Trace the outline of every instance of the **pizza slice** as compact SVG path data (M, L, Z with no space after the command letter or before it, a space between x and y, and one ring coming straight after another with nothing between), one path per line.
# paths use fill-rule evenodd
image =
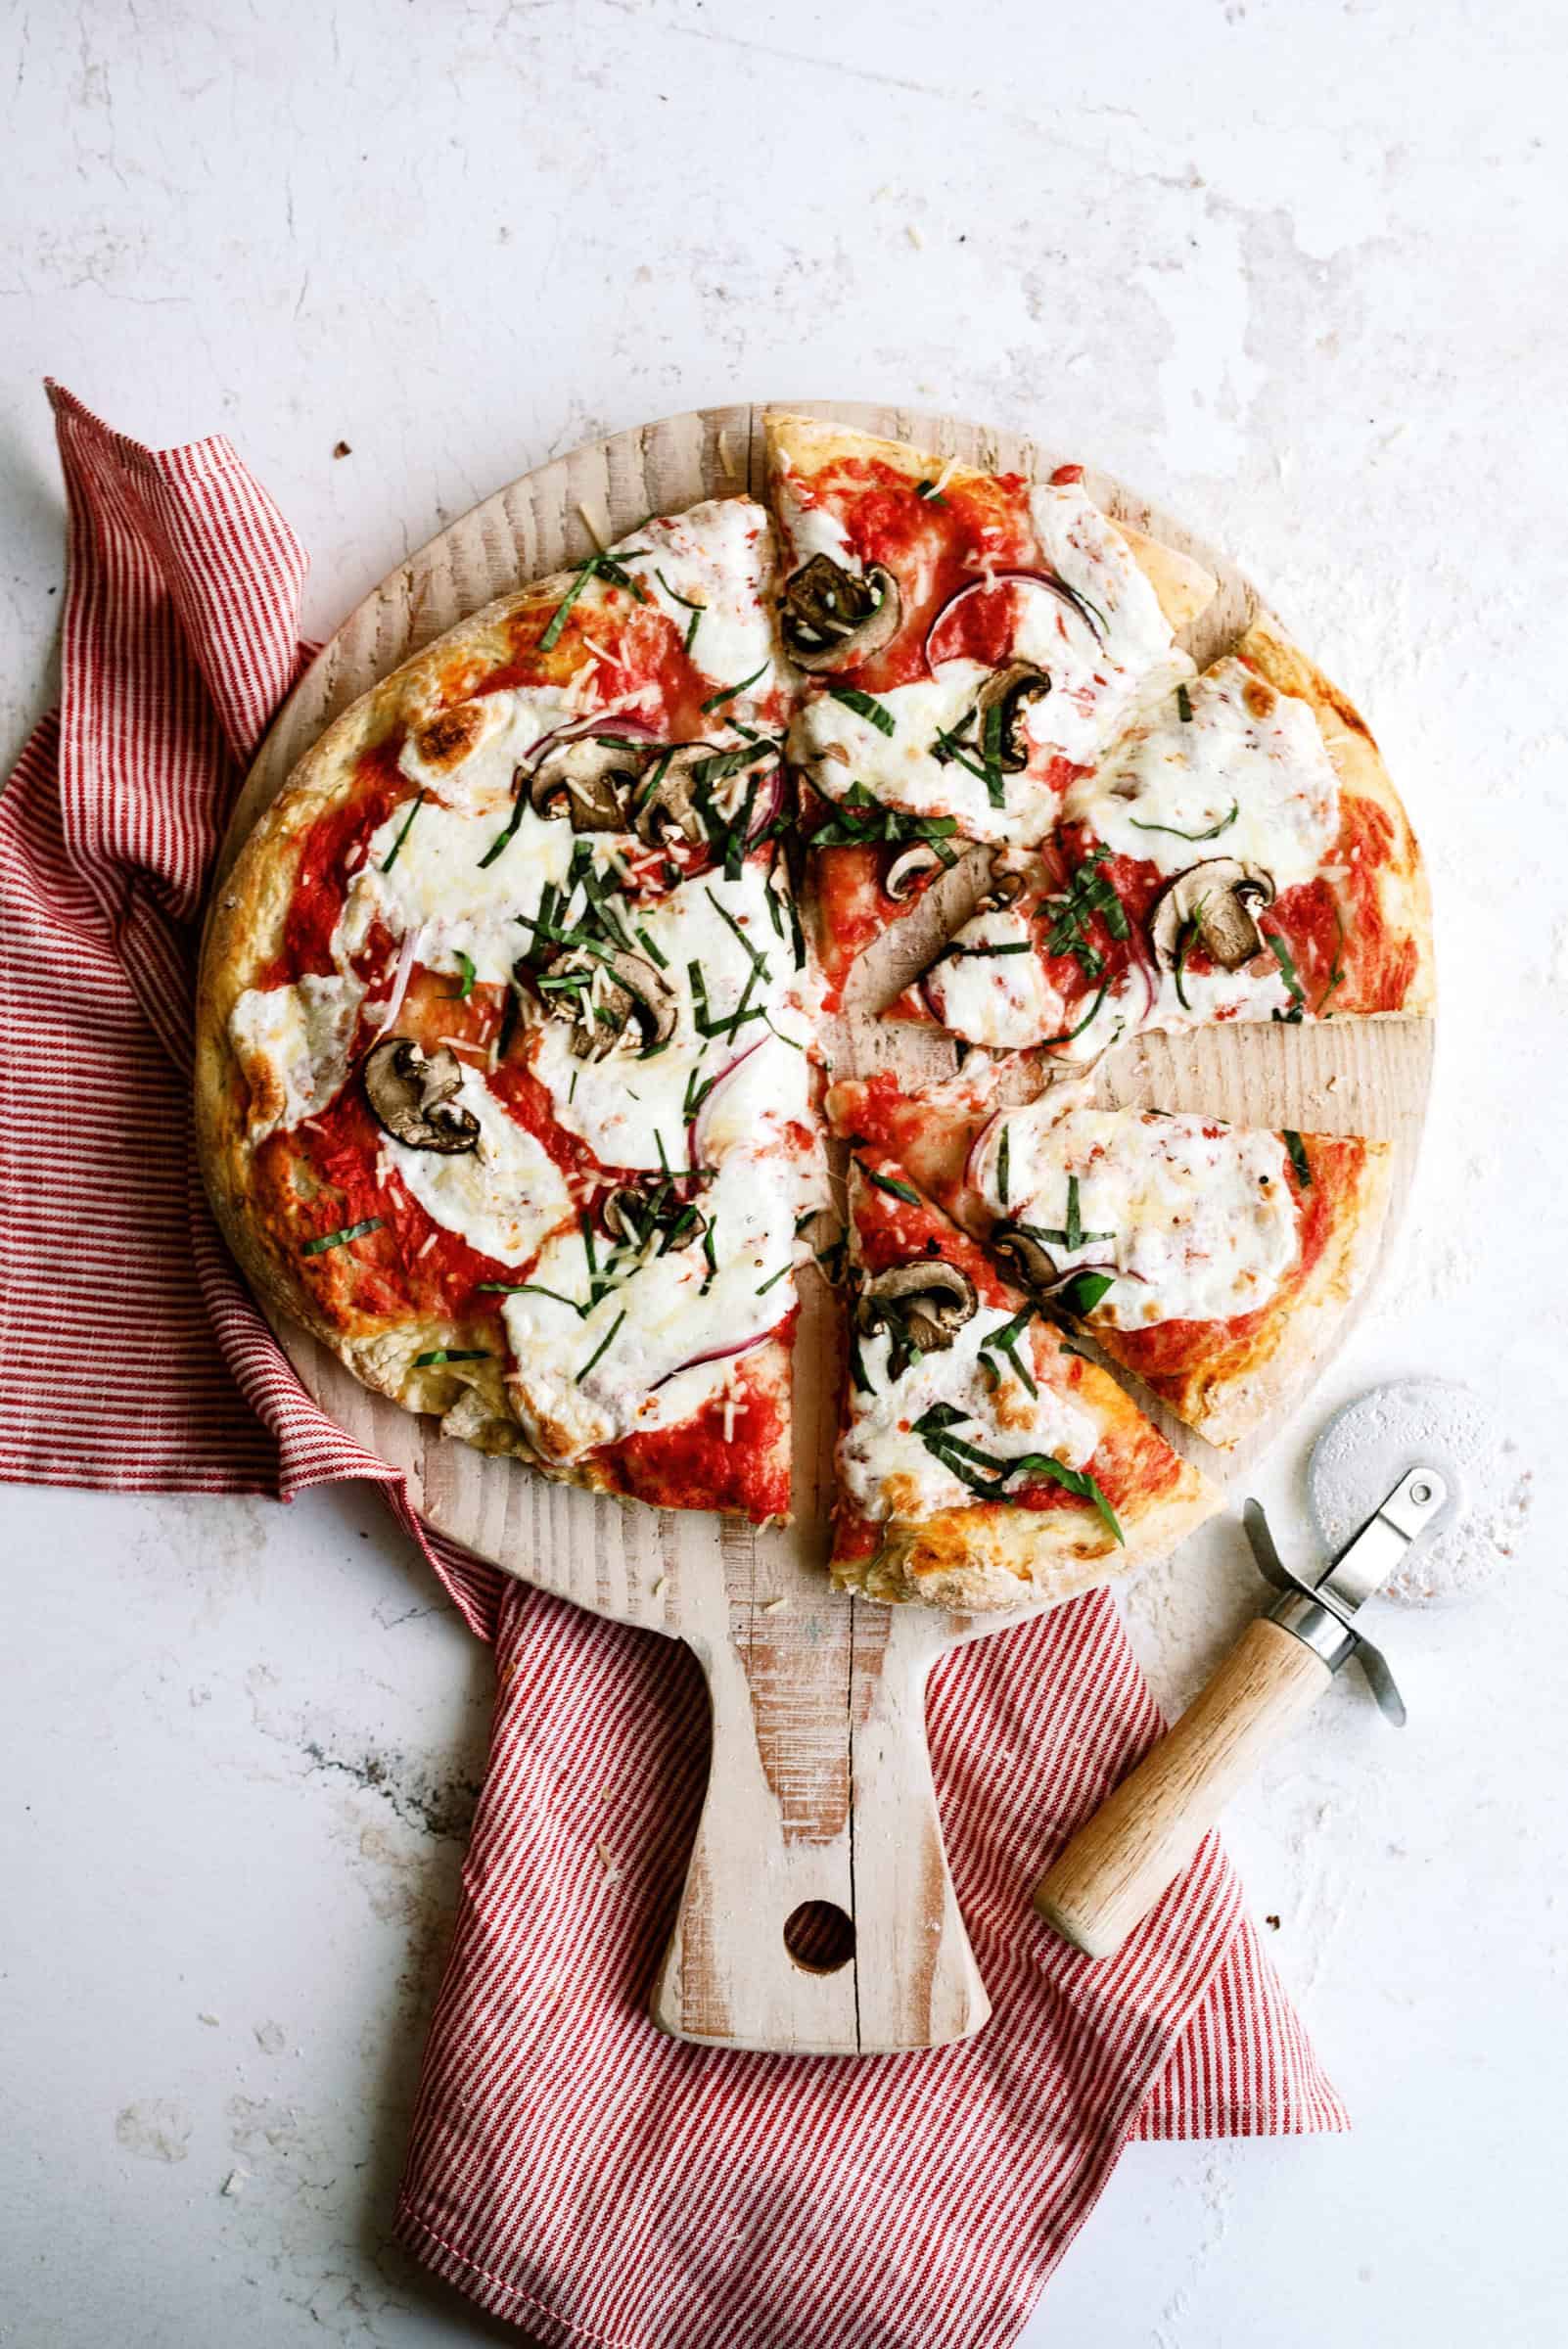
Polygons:
M914 1098L885 1076L838 1084L828 1098L835 1128L887 1155L999 1262L1042 1310L1082 1321L1101 1348L1215 1446L1229 1447L1293 1397L1369 1273L1387 1208L1389 1145L1351 1136L1233 1128L1212 1117L1086 1107L1059 1089L1022 1107L998 1107L984 1076Z
M926 886L967 843L1034 845L1054 826L1065 789L1089 767L1149 682L1189 676L1192 667L1172 636L1211 600L1216 582L1197 563L1105 516L1084 489L1081 467L1063 466L1045 484L987 473L904 444L798 415L772 414L766 423L769 488L783 542L780 610L784 641L805 681L790 741L809 784L806 822L818 841L813 888L820 959L833 990L872 937L915 903Z
M200 1015L202 1153L221 1223L262 1295L301 1317L369 1384L482 1449L516 1453L555 1477L667 1505L785 1517L790 1497L790 1361L798 1222L825 1197L812 1051L818 992L780 856L785 792L781 735L790 688L773 630L771 530L760 507L733 499L648 524L618 547L484 611L379 686L332 726L253 836L218 905L206 955Z
M1152 691L1096 766L1068 785L1055 830L1037 854L999 858L987 895L896 1007L893 1016L934 1020L968 1041L1000 1050L1038 1045L1057 1058L1085 1065L1122 1037L1146 1031L1179 1032L1216 1023L1429 1014L1434 1000L1430 905L1421 852L1370 735L1354 709L1296 648L1261 622L1201 675Z
M867 1146L852 1160L849 1201L851 1329L832 1571L839 1585L886 1601L911 1600L966 1612L1060 1601L1166 1551L1218 1507L1221 1497L1166 1442L1102 1369L1072 1351L1033 1300L1000 1275L987 1255L910 1183L896 1159Z

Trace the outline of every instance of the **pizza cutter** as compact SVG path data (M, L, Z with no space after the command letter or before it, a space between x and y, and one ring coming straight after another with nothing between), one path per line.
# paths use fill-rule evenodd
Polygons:
M1389 1666L1361 1619L1366 1603L1399 1572L1413 1549L1458 1513L1461 1487L1454 1464L1440 1467L1425 1444L1343 1546L1303 1575L1282 1560L1261 1503L1247 1499L1242 1519L1259 1569L1280 1594L1266 1614L1254 1622L1191 1706L1067 1843L1035 1892L1035 1907L1059 1933L1092 1958L1111 1957L1189 1862L1227 1801L1268 1752L1294 1730L1346 1663L1357 1661L1386 1720L1403 1727L1407 1712ZM1330 1435L1342 1442L1346 1412L1325 1430L1314 1451L1310 1483ZM1374 1394L1349 1408L1360 1412L1379 1400ZM1327 1513L1314 1485L1319 1525Z

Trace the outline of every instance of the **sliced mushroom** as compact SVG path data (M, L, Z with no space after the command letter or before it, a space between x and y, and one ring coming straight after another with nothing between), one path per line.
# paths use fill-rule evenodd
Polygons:
M884 894L895 902L902 902L912 896L917 884L928 876L942 869L945 860L929 842L918 842L899 852L890 866L882 884Z
M678 1000L650 960L625 950L599 952L577 947L552 964L545 989L552 1010L573 1019L572 1050L576 1057L597 1061L604 1058L620 1044L633 1021L640 1031L639 1050L645 1053L669 1041L675 1028Z
M781 628L786 647L797 666L810 673L833 671L858 665L886 645L898 630L902 613L898 581L887 568L874 564L862 576L848 571L821 552L787 579L782 596Z
M575 832L623 832L629 829L627 804L650 756L645 748L623 741L589 736L555 746L539 762L529 781L530 798L534 813L547 818L569 817Z
M388 1133L409 1147L452 1156L474 1150L481 1134L478 1118L454 1100L462 1082L462 1069L454 1054L444 1045L429 1056L417 1041L403 1036L381 1039L367 1055L362 1072L363 1088L373 1115Z
M856 1324L865 1335L886 1328L891 1339L889 1373L896 1380L907 1369L916 1355L945 1351L977 1310L978 1298L972 1279L959 1267L939 1259L919 1261L887 1268L865 1281L856 1308Z
M1175 968L1184 933L1194 934L1200 946L1219 966L1228 971L1237 969L1261 950L1264 941L1250 908L1251 900L1266 905L1273 900L1276 886L1265 868L1232 858L1211 858L1175 877L1157 900L1149 920L1151 943L1164 967Z
M995 740L995 761L1005 772L1021 772L1028 764L1031 747L1024 719L1029 706L1043 699L1052 689L1048 673L1032 664L1017 661L993 674L981 691L978 704L978 736L983 747ZM992 712L1000 713L994 723L994 736L989 729Z
M601 1209L601 1220L606 1233L617 1242L640 1248L655 1231L673 1231L676 1225L682 1246L701 1239L709 1224L706 1216L689 1202L673 1194L668 1184L654 1196L631 1185L619 1185L606 1196Z
M1021 1225L1004 1222L994 1227L989 1240L992 1251L1018 1278L1023 1286L1037 1296L1047 1295L1064 1277L1048 1250Z
M1002 911L1014 904L1024 894L1027 882L1023 873L1010 869L997 870L992 869L985 892L976 900L968 919L978 914Z
M711 745L701 742L679 745L667 759L663 753L656 755L662 769L657 782L636 810L635 829L639 838L654 847L678 837L698 846L708 837L695 798L696 782L694 767L716 755Z

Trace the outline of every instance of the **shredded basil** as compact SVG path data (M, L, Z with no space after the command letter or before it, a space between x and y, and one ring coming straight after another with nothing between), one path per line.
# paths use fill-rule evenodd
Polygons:
M454 999L466 1001L470 998L476 980L476 967L474 961L465 951L458 949L455 954L461 978L460 987L447 991Z
M1191 913L1181 925L1178 935L1174 969L1176 990L1178 1002L1182 1008L1190 1011L1192 1007L1183 985L1187 956L1199 933L1202 912L1206 899L1200 898Z
M1306 998L1291 951L1284 939L1273 933L1266 931L1262 935L1273 953L1291 997L1291 1008L1283 1014L1276 1012L1273 1017L1288 1024L1299 1022L1303 1016Z
M1115 1284L1117 1274L1084 1268L1056 1293L1053 1303L1068 1313L1085 1319Z
M735 684L721 688L703 702L700 707L704 714L713 713L757 683L765 673L771 663L771 656L756 672Z
M602 551L588 557L579 569L575 579L539 640L538 651L545 654L554 649L564 629L568 616L591 579L600 576L629 591L638 602L646 605L649 599L641 586L623 568L622 562ZM645 555L648 550L644 548L627 549L627 558Z
M969 1489L986 1499L1006 1499L1009 1481L1021 1473L1054 1483L1092 1505L1119 1545L1126 1545L1122 1530L1104 1492L1089 1472L1071 1469L1044 1453L1029 1453L1013 1458L1000 1458L954 1435L951 1430L971 1416L947 1405L936 1405L912 1424L929 1451Z
M1297 1130L1283 1129L1283 1137L1297 1180L1303 1189L1312 1188L1313 1176L1303 1137Z
M756 1294L760 1296L764 1294L774 1286L792 1269L792 1263L787 1261L779 1269L757 1288Z
M1084 1230L1081 1221L1079 1177L1071 1174L1068 1178L1066 1220L1063 1227L1022 1226L1031 1234L1049 1244L1059 1245L1074 1253L1086 1242L1115 1239L1114 1232Z
M426 796L425 790L421 787L381 867L383 873L390 871L396 859Z
M830 685L828 689L831 697L863 717L886 737L892 738L896 731L896 722L892 713L873 696L859 689L848 686Z
M377 1217L367 1219L311 1240L302 1246L301 1254L307 1256L318 1255L353 1241L383 1227L384 1219Z
M1004 1207L1009 1204L1010 1150L1010 1128L1004 1124L997 1151L997 1183L999 1200Z
M1101 985L1083 1019L1072 1029L1041 1040L1041 1048L1048 1048L1074 1040L1089 1026L1097 1014L1108 991L1110 983L1107 978Z
M513 1283L494 1281L477 1283L480 1292L508 1295L527 1294L540 1294L566 1306L580 1317L585 1317L592 1306L572 1299L544 1285L530 1282Z
M986 1341L986 1346L999 1348L1007 1354L1016 1373L1032 1398L1038 1397L1038 1386L1019 1350L1020 1341L1037 1312L1034 1304L1030 1303L1001 1329L992 1334Z
M715 1219L710 1219L703 1235L703 1248L708 1269L699 1291L700 1296L707 1294L716 1273L716 1262L714 1233Z
M945 508L947 501L939 491L934 481L929 479L923 479L915 484L915 494L922 499Z
M412 1367L438 1366L444 1363L485 1359L491 1359L488 1350L479 1349L468 1350L446 1349L442 1348L418 1355L414 1359Z
M506 826L480 860L480 869L485 869L498 858L520 828L527 801L523 787L524 779L523 770L519 767L514 776L514 801L512 812Z
M1193 713L1190 696L1187 685L1183 682L1176 687L1176 697L1179 720L1184 724L1192 722Z
M910 1205L918 1207L921 1203L918 1192L908 1185L895 1178L881 1174L858 1161L860 1170L875 1186Z
M608 1349L618 1334L626 1317L626 1310L623 1309L612 1326L593 1354L575 1376L574 1382L580 1385Z
M1239 819L1239 799L1228 813L1206 830L1190 831L1172 826L1145 822L1130 817L1129 822L1132 828L1148 833L1158 833L1180 838L1191 843L1203 843L1216 839Z

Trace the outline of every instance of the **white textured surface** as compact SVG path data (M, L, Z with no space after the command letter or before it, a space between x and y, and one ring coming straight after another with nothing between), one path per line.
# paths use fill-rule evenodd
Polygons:
M1559 2342L1568 2279L1560 2204L1566 1975L1563 1655L1564 1036L1546 988L1568 984L1562 544L1566 24L1550 4L1230 5L783 7L696 0L191 8L156 3L11 12L0 354L7 395L0 733L7 756L45 698L61 512L38 378L51 370L122 428L163 441L222 426L280 498L314 552L308 623L320 632L404 550L501 481L599 431L728 395L902 397L1044 430L1137 483L1236 553L1374 720L1433 859L1446 993L1438 1093L1422 1186L1375 1314L1259 1485L1290 1524L1309 1427L1363 1383L1416 1370L1470 1378L1505 1410L1537 1470L1533 1530L1513 1576L1463 1613L1401 1614L1387 1629L1413 1719L1396 1737L1349 1680L1234 1813L1231 1834L1268 1938L1360 2124L1351 2141L1133 2149L1063 2270L1031 2337L1176 2349ZM7 2035L0 2338L25 2349L343 2341L417 2349L497 2334L381 2246L485 1719L485 1667L364 1497L267 1505L10 1495L1 1933ZM1222 1527L1133 1596L1133 1627L1165 1695L1187 1695L1255 1602L1238 1534Z

